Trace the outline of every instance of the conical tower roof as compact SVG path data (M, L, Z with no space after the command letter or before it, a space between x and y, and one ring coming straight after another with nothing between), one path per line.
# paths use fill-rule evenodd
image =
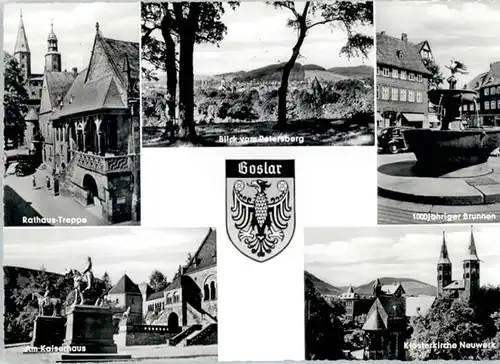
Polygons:
M16 41L14 50L14 54L21 52L30 52L29 46L23 21L22 15L21 13L19 27L18 29Z
M53 27L53 23L51 23L51 30L48 36L48 39L46 40L50 41L53 40L57 41L57 37L54 31Z
M469 245L467 251L467 255L465 259L463 260L474 261L479 261L479 259L477 253L473 231L473 227L471 225L471 231Z
M440 257L438 263L439 264L451 264L451 261L450 261L448 252L446 244L445 232L443 231L442 243L441 248Z
M35 109L34 108L30 108L25 118L25 121L37 121L39 118L37 113Z
M347 291L347 293L351 293L350 294L354 293L354 289L353 289L352 285L350 285Z

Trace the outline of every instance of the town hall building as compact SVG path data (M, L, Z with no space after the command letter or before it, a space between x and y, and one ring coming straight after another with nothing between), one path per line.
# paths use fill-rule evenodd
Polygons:
M43 74L31 74L31 54L24 24L21 16L14 53L26 80L26 88L30 97L28 114L25 119L27 124L26 141L40 162L44 164L44 169L50 179L53 193L72 197L85 206L94 208L106 223L111 224L132 221L140 221L140 161L139 98L139 43L106 38L100 30L99 23L95 24L95 35L90 59L86 69L79 71L76 67L70 71L62 70L61 65L62 56L58 49L58 40L52 24L48 35Z

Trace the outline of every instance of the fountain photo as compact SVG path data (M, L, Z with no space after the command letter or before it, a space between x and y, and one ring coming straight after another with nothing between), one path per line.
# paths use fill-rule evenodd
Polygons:
M378 195L378 223L383 224L461 223L499 223L500 214L500 45L496 40L500 35L498 20L500 16L500 4L489 2L382 2L377 5L376 19L377 81Z
M115 363L144 362L152 363L217 362L218 330L217 309L218 303L216 232L213 228L148 228L130 227L116 228L104 227L99 229L67 228L8 229L4 231L4 294L5 362L12 364L31 364L65 362L111 362Z
M374 145L374 50L373 3L343 1L259 2L180 2L142 3L142 51L141 55L142 93L142 138L144 147L220 146Z
M362 227L355 229L338 227L306 228L304 236L305 272L305 344L306 360L391 360L414 361L441 360L500 360L500 354L500 246L497 242L500 227L489 224L471 226L463 225L425 225Z

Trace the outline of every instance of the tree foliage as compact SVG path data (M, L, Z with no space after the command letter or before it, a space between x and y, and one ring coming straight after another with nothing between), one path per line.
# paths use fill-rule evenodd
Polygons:
M59 298L63 304L62 310L64 311L66 307L66 301L72 289L72 282L65 277L48 272L42 267L40 271L32 271L26 276L16 269L12 270L13 274L5 277L5 324L6 342L12 343L30 341L32 337L32 332L35 319L39 311L36 300L32 296L33 292L43 295L48 288L49 296L55 298ZM51 315L52 311L45 314Z
M436 64L434 60L430 59L426 59L425 61L424 59L424 64L427 69L431 74L428 85L429 89L434 89L439 87L444 81L444 77L442 73L438 64Z
M21 144L24 137L24 131L26 127L24 119L28 109L25 103L29 97L25 87L26 82L16 59L5 55L4 64L4 98L3 102L4 110L4 141L13 140L15 147L20 144Z
M328 303L316 290L311 280L305 279L306 325L305 329L306 333L306 360L334 360L343 358L344 334L342 323L340 318L345 313L345 309L342 303L338 302L334 302Z
M415 344L428 343L445 343L456 344L456 347L433 348L410 346L410 356L416 360L457 360L471 359L475 360L500 358L498 348L500 337L500 288L488 287L483 287L476 301L471 303L461 299L456 299L450 296L438 299L425 317L417 317L411 322L412 332L410 342ZM490 347L478 348L462 346L459 343L490 343L496 342L497 348Z
M149 280L149 285L153 290L155 292L159 292L163 290L168 284L167 278L163 273L158 270L154 270L150 275Z
M301 48L309 31L313 28L318 26L327 25L334 31L341 30L346 33L347 39L345 45L341 48L340 55L344 55L350 58L359 56L367 58L370 50L373 46L373 37L359 32L356 27L366 25L373 25L373 2L362 2L340 1L329 2L315 1L306 1L301 12L294 1L274 1L276 2L267 2L279 10L286 9L290 11L292 15L287 21L287 25L297 31L297 40L292 50L292 54L290 58L283 68L281 81L281 85L279 90L278 113L278 124L282 125L286 123L287 109L287 97L289 77L297 59L299 58Z
M176 107L179 106L179 138L191 142L195 142L197 138L194 126L193 111L194 107L193 84L194 73L193 68L193 61L194 43L206 43L218 45L223 38L227 31L227 27L221 20L227 6L234 9L238 4L237 2L229 2L225 4L221 2L180 2L171 4L167 3L142 3L142 31L143 59L145 59L158 70L167 71L167 101L165 105L168 109L169 122L173 122ZM155 77L151 71L143 66L143 74L148 80ZM161 33L163 39L159 39L153 35L157 29ZM179 103L176 98L178 81L179 83ZM177 43L179 47L178 53L175 47Z

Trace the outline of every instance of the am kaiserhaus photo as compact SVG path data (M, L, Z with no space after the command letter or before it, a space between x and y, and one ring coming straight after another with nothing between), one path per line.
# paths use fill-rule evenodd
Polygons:
M76 4L49 3L43 4L6 4L4 14L5 117L4 122L4 198L5 226L21 226L138 224L140 220L140 175L139 82L139 5L130 3L94 3ZM116 14L112 18L104 14Z
M307 2L216 2L142 3L142 51L141 55L143 146L149 147L204 146L290 146L313 145L374 145L373 50L373 3L343 1Z

